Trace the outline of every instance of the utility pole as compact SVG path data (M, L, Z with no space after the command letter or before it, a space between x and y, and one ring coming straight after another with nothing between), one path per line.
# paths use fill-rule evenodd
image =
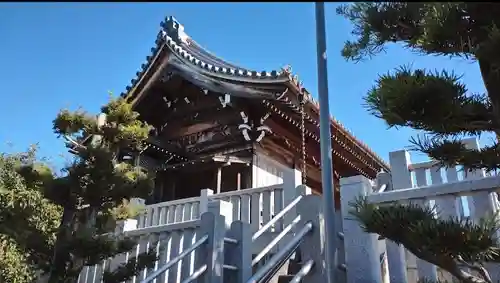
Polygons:
M326 36L325 13L324 2L315 2L317 53L318 84L320 111L320 136L321 158L322 191L324 206L323 204L325 226L326 230L325 241L326 248L325 255L327 282L333 283L335 279L336 268L335 263L336 247L337 237L335 229L335 212L334 189L333 175L332 154L330 126L329 99L327 69Z

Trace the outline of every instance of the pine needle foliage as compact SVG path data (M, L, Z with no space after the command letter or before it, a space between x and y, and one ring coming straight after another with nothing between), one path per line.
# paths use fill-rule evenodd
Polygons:
M134 217L143 210L129 202L133 198L145 198L150 194L153 187L152 175L143 168L118 160L119 150L125 150L135 157L139 156L151 130L150 126L138 119L139 115L125 99L113 97L101 110L104 115L91 115L81 109L74 111L62 110L53 121L53 132L64 140L74 153L74 159L56 176L45 163L36 161L34 149L22 154L0 155L0 282L27 283L45 276L49 283L75 283L84 266L92 266L131 250L137 245L137 238L132 238L120 233L115 233L116 221ZM105 270L102 282L109 283L124 282L144 269L153 267L157 258L156 248L153 244L148 251L112 270Z
M58 233L49 275L49 283L74 282L84 266L98 264L107 259L131 250L136 244L136 239L113 233L114 225L109 225L109 222L132 217L141 211L128 206L131 198L147 198L153 187L152 176L144 169L118 160L119 150L126 150L135 156L139 155L152 128L139 119L139 115L124 98L111 98L109 103L101 108L103 115L99 116L91 115L80 109L76 111L62 110L53 121L53 131L60 137L64 138L75 154L73 162L64 169L65 175L54 181L52 186L45 187L45 195L52 201L62 207L64 211ZM155 246L130 262L124 264L114 271L105 271L104 282L122 282L147 267L152 267L156 259Z
M336 12L352 23L354 39L346 42L341 52L345 59L356 62L362 61L385 51L388 44L399 44L421 55L445 56L469 60L478 64L486 89L486 93L472 93L453 70L436 70L414 69L404 66L380 76L365 97L365 105L369 113L383 120L390 127L408 127L422 131L420 135L412 138L413 149L425 153L445 166L451 167L462 165L469 170L478 169L495 170L500 169L500 148L498 142L500 135L500 11L500 5L490 2L360 2L340 6ZM481 220L453 218L441 219L435 218L432 209L413 205L374 206L359 198L353 205L353 214L367 232L375 233L404 246L417 256L446 270L463 282L492 282L484 266L486 261L499 261L498 240L495 235L499 227L497 215L484 216ZM469 149L459 141L463 136L479 136L486 133L497 135L497 141L481 149Z

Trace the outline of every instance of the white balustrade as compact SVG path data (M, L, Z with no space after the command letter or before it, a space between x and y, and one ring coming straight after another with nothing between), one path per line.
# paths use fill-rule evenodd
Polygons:
M111 259L106 260L97 265L84 267L78 279L77 283L97 283L102 282L103 271L111 271L133 258L137 258L137 256L154 248L158 256L158 260L153 268L142 270L138 275L133 277L131 282L139 282L147 276L188 248L195 242L200 224L200 220L191 220L189 221L167 225L157 225L156 227L140 228L128 231L121 231L128 236L133 236L138 238L138 244L132 251L121 254ZM169 282L169 277L172 282L180 282L180 278L186 278L192 273L194 266L194 253L188 255L176 264L176 266L170 269L159 277L157 282ZM130 226L125 223L124 227Z
M284 207L284 188L283 184L277 185L255 188L232 191L215 194L209 189L202 190L199 197L195 197L158 203L145 206L145 213L139 216L139 221L138 228L175 223L199 219L201 213L207 209L208 202L216 200L221 200L229 202L232 204L233 213L232 217L234 221L239 220L250 223L253 231L257 231L262 225L266 223ZM280 221L273 226L274 231L280 231L283 227L283 221Z
M488 214L496 212L499 206L497 193L500 187L500 176L495 174L487 178L484 170L464 170L459 166L451 168L442 168L434 161L411 163L410 156L406 150L390 152L391 178L387 179L387 173L380 174L378 179L383 179L387 186L381 193L379 190L383 184L378 180L376 187L367 192L363 185L370 181L360 176L342 179L341 185L342 207L343 214L347 213L350 201L360 194L365 195L370 203L384 204L396 203L403 204L411 203L436 208L436 216L441 218L470 216L474 221ZM390 277L391 282L405 282L412 283L424 278L432 280L439 279L450 281L451 275L420 259L391 242L387 241L386 246ZM344 229L345 239L349 239L345 244L346 256L348 264L348 282L359 281L359 273L370 274L378 277L380 273L372 271L373 263L367 259L375 258L364 253L380 253L380 244L368 237L365 233L358 229L354 229L350 234L345 228L353 225L352 220L343 215ZM487 267L495 281L500 278L500 269L498 265L488 264ZM480 144L474 138L462 140L468 148L478 149ZM357 258L352 258L355 253L351 253L351 258L348 251L359 250L365 251ZM382 282L380 277L371 282Z

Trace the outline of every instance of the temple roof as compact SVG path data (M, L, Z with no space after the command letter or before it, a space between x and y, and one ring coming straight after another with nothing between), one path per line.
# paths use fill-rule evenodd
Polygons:
M274 91L277 85L285 85L292 88L294 92L302 94L306 99L306 107L315 113L319 113L319 103L313 99L312 95L303 87L297 75L292 75L290 67L267 71L257 71L238 66L216 56L205 49L185 33L184 28L179 22L172 17L168 17L161 25L162 28L158 34L155 45L151 50L151 54L133 79L122 96L135 100L142 94L144 86L149 79L162 64L173 66L181 72L177 73L200 87L221 93L225 93L230 91L231 95L262 98L272 100L280 99L281 93ZM358 139L338 121L332 117L331 122L332 126L359 150L376 162L383 170L390 171L389 165L366 145ZM305 115L308 122L319 127L318 119ZM296 104L285 98L286 102L294 112L299 111Z

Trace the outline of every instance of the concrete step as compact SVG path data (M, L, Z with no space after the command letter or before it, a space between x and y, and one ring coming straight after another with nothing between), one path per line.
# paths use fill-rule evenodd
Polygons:
M289 260L287 272L288 275L293 274L297 274L300 270L302 266L302 264L300 256L300 251L299 248L296 252L294 257Z
M288 283L293 279L294 275L280 275L278 278L278 282L276 283Z

